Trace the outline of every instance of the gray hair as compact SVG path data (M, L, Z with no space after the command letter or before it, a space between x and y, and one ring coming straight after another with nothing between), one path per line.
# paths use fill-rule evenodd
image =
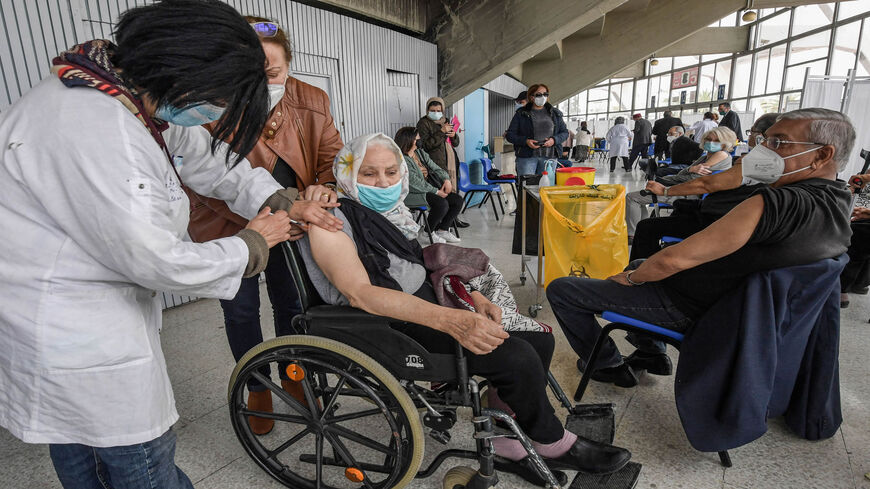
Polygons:
M675 130L681 135L685 134L685 128L681 125L677 125L673 126L669 129Z
M855 129L849 117L838 111L822 108L805 108L784 113L778 117L776 121L787 120L799 120L804 119L811 120L808 138L810 142L833 146L835 149L834 160L837 164L838 171L844 170L849 160L856 137Z
M702 141L709 141L710 136L715 136L722 145L722 150L729 153L735 146L737 139L737 137L733 130L724 126L718 126L706 132L702 136Z
M624 124L625 122L625 118L621 116L615 118L615 124Z

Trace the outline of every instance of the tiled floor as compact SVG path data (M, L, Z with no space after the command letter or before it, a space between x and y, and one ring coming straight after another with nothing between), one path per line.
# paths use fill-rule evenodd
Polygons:
M769 432L759 440L731 452L735 467L726 470L720 466L716 455L694 451L685 438L674 406L672 377L643 376L639 387L626 389L592 383L586 400L593 402L612 402L616 404L617 424L616 443L633 451L634 460L644 465L637 488L735 489L834 488L870 489L870 482L864 474L870 472L870 372L866 361L870 345L870 299L854 295L851 307L842 312L840 370L844 422L841 430L832 439L809 443L791 434L780 420L771 420ZM225 393L233 363L223 329L221 311L216 301L204 300L165 312L163 342L179 410L177 461L200 489L280 488L245 455L229 424ZM519 257L510 253L513 218L492 221L490 210L469 210L465 217L474 225L463 233L463 246L484 248L511 283L522 309L534 302L533 284L519 285ZM0 429L0 489L60 488L43 445L24 445ZM574 365L576 358L556 327L557 349L553 364L554 376L570 391L579 378ZM640 187L641 173L625 174L621 169L609 176L600 163L597 183L623 183L632 190ZM469 446L470 423L461 421L454 429L452 446ZM411 483L414 488L441 488L441 475L456 462L449 462L433 477ZM521 480L505 474L499 487L527 487ZM552 312L546 303L538 318L555 326ZM271 329L271 318L267 307L262 308L264 331ZM429 439L426 464L438 449L438 444ZM467 420L468 412L459 414Z

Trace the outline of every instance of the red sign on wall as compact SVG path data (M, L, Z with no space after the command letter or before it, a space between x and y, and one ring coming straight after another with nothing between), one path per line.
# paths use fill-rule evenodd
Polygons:
M673 73L672 78L672 89L678 89L697 85L698 79L698 67L691 68L679 71Z

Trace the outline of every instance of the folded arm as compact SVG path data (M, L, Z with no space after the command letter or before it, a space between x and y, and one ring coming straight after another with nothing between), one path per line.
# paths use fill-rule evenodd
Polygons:
M742 183L742 174L740 164L730 168L719 173L703 176L699 178L673 186L667 187L668 196L676 196L699 195L733 189L739 187ZM658 195L664 195L665 186L657 182L648 182L646 189Z

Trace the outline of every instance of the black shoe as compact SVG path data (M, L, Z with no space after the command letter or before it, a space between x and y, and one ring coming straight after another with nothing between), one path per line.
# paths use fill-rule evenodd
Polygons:
M867 295L870 291L870 287L856 288L858 287L851 287L848 292L857 294L862 295Z
M528 455L519 461L514 461L498 456L494 456L494 468L499 472L512 473L527 481L539 487L546 487L546 482L538 472ZM561 486L568 484L568 475L561 471L551 469L551 472Z
M600 382L607 383L611 383L617 386L627 388L636 386L638 382L637 377L629 365L625 363L618 366L614 367L596 369L591 375L591 379ZM577 359L577 369L582 372L585 371L586 363L583 359Z
M841 309L844 309L849 307L850 303L849 297L847 293L841 293L840 305Z
M607 474L615 472L625 466L631 460L631 454L628 450L610 445L600 443L578 436L577 440L568 452L557 458L545 459L546 464L553 470L573 470L593 474Z
M635 371L645 370L649 373L655 375L662 375L666 376L672 374L673 368L671 360L665 353L655 354L648 353L637 350L625 359L625 363L631 367Z
M459 220L460 219L455 219L454 221L457 227L460 228L466 228L470 226L470 224L466 222Z

